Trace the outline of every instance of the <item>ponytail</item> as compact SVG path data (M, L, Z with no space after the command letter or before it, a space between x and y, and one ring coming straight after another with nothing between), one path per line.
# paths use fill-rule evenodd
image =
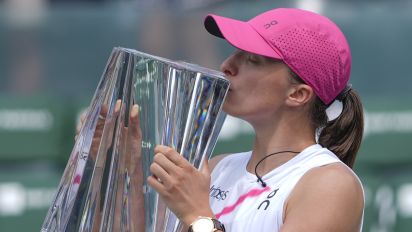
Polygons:
M318 98L316 99L312 109L312 118L316 128L323 128L319 134L318 143L327 148L337 155L341 161L351 168L353 167L358 150L359 150L363 134L364 125L363 108L359 96L356 91L352 89L347 94L342 100L343 108L342 112L339 117L334 120L328 122L327 119L326 110L327 106Z
M320 98L316 97L310 111L311 111L311 118L314 128L321 128L318 140L319 144L327 148L337 155L341 161L351 168L353 167L358 150L359 150L363 135L364 124L363 107L359 96L355 90L350 89L342 99L343 109L339 117L331 121L328 121L328 117L326 113L327 105L320 100ZM296 73L289 69L291 76L290 81L297 84L304 83L303 81Z

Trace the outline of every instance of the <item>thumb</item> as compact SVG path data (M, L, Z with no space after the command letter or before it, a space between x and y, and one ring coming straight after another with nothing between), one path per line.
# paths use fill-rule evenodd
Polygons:
M130 125L129 126L131 130L131 134L133 138L133 139L137 140L141 139L141 132L139 114L139 107L136 103L135 105L133 105L130 115Z
M208 157L204 157L204 158L200 171L203 175L209 176L211 175L209 167L209 161Z

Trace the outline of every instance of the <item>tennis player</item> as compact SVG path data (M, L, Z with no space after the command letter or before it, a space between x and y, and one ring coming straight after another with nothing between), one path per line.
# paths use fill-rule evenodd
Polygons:
M194 168L171 147L156 146L154 161L150 168L153 175L148 178L148 184L157 191L169 207L187 227L188 231L275 232L342 232L361 231L364 203L363 187L352 169L360 145L363 132L363 112L359 96L350 84L351 56L349 45L342 31L328 18L308 11L296 9L273 9L258 15L246 22L211 14L206 17L204 24L207 31L213 35L224 39L237 50L221 64L221 70L232 83L223 110L232 116L245 120L253 127L255 133L253 150L240 153L216 156L199 171Z

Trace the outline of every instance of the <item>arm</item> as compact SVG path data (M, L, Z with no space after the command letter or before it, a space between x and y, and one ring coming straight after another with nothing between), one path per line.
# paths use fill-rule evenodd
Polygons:
M285 205L284 212L284 224L280 231L285 232L310 231L323 232L331 231L338 232L359 232L362 218L364 204L363 191L360 183L355 175L349 168L342 164L332 164L313 169L305 174L295 187Z

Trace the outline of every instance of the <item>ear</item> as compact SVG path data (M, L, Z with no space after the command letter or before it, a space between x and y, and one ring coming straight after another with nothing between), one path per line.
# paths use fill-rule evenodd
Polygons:
M304 105L311 100L314 95L314 91L313 90L309 85L303 84L295 84L291 86L289 92L288 90L288 94L286 102L289 106L300 106Z

